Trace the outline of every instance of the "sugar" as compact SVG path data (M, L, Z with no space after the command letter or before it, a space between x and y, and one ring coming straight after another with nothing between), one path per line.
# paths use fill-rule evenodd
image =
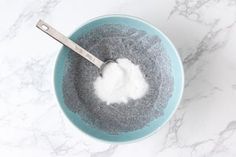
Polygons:
M138 65L133 64L131 61L126 58L119 58L121 59L116 59L117 63L113 62L110 63L105 66L103 70L102 76L97 77L97 78L94 83L95 93L98 97L108 105L112 103L127 103L129 99L133 99L134 100L142 98L146 93L148 90L148 85Z

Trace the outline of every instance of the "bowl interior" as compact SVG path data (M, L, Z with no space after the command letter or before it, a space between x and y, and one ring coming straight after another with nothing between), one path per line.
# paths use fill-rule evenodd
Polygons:
M134 28L138 30L144 31L148 34L158 36L161 41L161 45L167 54L170 60L171 64L171 74L173 78L173 88L172 95L163 111L163 115L153 120L144 127L140 129L133 131L125 132L117 134L111 134L91 126L86 122L77 114L69 109L65 103L65 98L63 88L63 78L67 70L68 70L65 65L68 61L71 53L69 49L65 47L62 48L60 52L56 63L54 79L56 94L59 101L60 105L64 112L73 124L86 133L96 138L108 141L117 142L124 142L138 139L149 135L166 123L176 109L178 105L182 95L183 89L183 70L181 61L175 48L166 36L161 32L151 25L139 19L133 17L113 15L114 16L105 16L94 19L90 21L81 27L70 37L73 41L77 41L79 36L80 37L94 29L100 26L105 25L115 24L122 25Z

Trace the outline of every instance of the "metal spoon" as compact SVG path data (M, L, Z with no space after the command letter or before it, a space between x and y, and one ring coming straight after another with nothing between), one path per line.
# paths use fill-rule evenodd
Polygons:
M77 44L62 34L55 29L53 27L41 20L40 19L36 25L37 29L38 28L53 38L69 48L83 57L92 63L100 69L100 74L103 74L101 73L106 64L110 63L111 62L116 62L112 60L106 60L108 61L104 62L99 59L92 54L87 51Z

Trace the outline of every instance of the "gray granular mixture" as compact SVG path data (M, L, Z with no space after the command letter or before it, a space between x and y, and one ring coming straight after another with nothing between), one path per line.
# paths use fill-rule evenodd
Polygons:
M68 60L65 65L65 72L63 80L63 91L65 103L70 110L77 114L85 121L92 126L111 134L118 134L122 132L128 132L143 128L143 127L156 118L162 115L170 97L171 97L173 89L173 78L171 74L171 64L169 58L161 46L161 42L158 36L151 36L144 31L135 29L127 26L115 24L110 25L106 24L98 27L85 34L78 39L78 44L105 62L107 59L127 58L137 65L140 65L140 68L145 77L145 78L149 85L149 90L143 98L136 100L129 100L127 104L115 104L107 105L103 102L95 95L94 90L93 83L99 75L99 71L97 67L90 63L74 52L70 52L69 55Z

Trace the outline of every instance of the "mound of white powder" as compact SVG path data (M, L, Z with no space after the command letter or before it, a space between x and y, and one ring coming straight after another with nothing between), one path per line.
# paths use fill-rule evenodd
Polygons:
M127 103L129 99L134 99L132 100L138 99L142 97L147 93L148 89L148 85L138 65L133 64L131 61L125 58L121 58L116 60L117 63L112 63L114 62L109 63L105 66L103 70L102 75L97 78L94 83L95 94L103 101L107 103L107 105L111 104L112 103Z

